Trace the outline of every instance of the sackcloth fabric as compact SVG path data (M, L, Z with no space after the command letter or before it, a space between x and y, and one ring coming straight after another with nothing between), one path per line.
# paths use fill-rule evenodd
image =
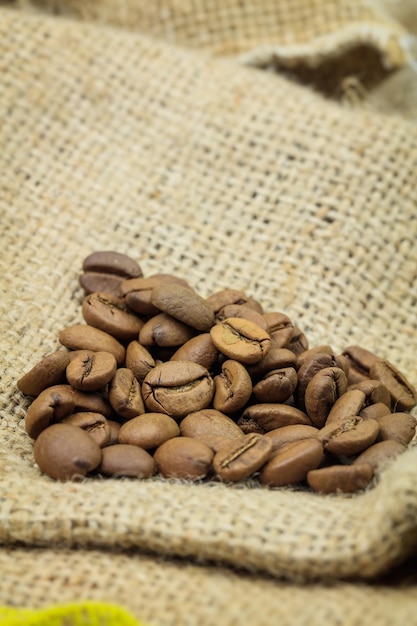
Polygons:
M30 400L15 389L17 379L41 358L59 347L58 334L63 327L82 322L79 275L83 258L95 250L115 249L137 259L145 273L170 272L185 277L204 297L228 285L244 290L263 303L265 310L284 310L307 335L311 346L329 343L336 352L357 343L391 361L417 385L416 251L417 217L417 127L409 106L380 97L388 81L413 70L412 33L384 6L362 0L258 0L171 0L152 3L128 0L0 2L0 142L1 286L0 449L0 605L35 609L82 600L115 602L149 625L312 624L312 615L319 624L417 624L417 494L415 445L388 466L374 487L356 496L323 496L302 490L261 488L250 482L233 486L217 483L191 484L154 478L146 481L89 479L78 483L56 483L39 473L23 423Z

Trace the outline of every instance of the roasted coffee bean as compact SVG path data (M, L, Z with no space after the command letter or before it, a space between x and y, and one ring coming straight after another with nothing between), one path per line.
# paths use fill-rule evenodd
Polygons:
M90 412L79 412L68 416L61 420L61 423L72 425L80 428L89 434L101 448L107 445L110 439L111 431L106 418L101 414Z
M389 392L387 388L381 382L377 380L367 379L367 380L357 383L348 387L348 391L358 389L364 392L365 396L365 405L367 406L372 405L378 403L384 403L389 409L391 406L391 397Z
M109 294L118 295L121 282L127 278L130 278L142 276L142 271L139 265L133 259L126 255L117 252L109 251L101 251L93 253L86 258L83 263L83 271L78 280L86 293L101 292Z
M121 426L121 424L113 420L107 420L107 422L110 428L110 438L106 445L106 446L110 446L119 443L119 433Z
M255 400L259 403L283 403L291 397L297 385L297 374L295 368L285 368L277 370L273 370L267 373L262 380L255 384L253 388L253 395Z
M365 406L365 393L359 389L352 389L347 391L339 397L330 409L326 422L328 424L354 416L357 416Z
M212 342L210 333L203 333L191 338L175 351L170 360L175 361L191 361L199 364L209 370L214 364L218 358L219 352Z
M189 286L186 281L178 277L168 274L157 274L144 278L140 278L123 281L120 287L120 294L125 300L130 309L142 315L151 316L160 313L160 309L153 304L151 300L152 290L157 286L164 284L179 284L185 286Z
M132 341L127 345L125 364L128 369L132 370L139 383L142 384L144 379L149 372L155 367L156 363L154 358L148 350L137 341Z
M318 440L322 443L325 450L335 456L344 457L350 457L358 454L370 446L376 441L379 430L379 426L377 421L369 418L364 420L358 416L338 420L327 425L320 430L318 434Z
M143 449L134 445L120 444L116 444L102 450L102 460L96 471L101 474L112 477L149 478L154 474L155 468L155 462L151 455Z
M17 381L17 388L24 394L36 396L49 387L65 382L65 374L66 368L69 362L69 354L65 351L60 350L46 356L29 371Z
M292 336L290 340L285 347L294 352L294 354L298 356L303 352L308 349L309 345L307 337L301 329L297 327L294 327Z
M368 486L373 477L374 471L372 465L368 463L360 463L362 464L342 465L335 465L321 468L310 471L307 475L307 482L311 488L318 492L326 494L341 492L346 493L354 493L362 490Z
M214 377L215 391L213 401L213 408L226 413L232 414L236 412L246 405L250 398L252 393L252 381L244 365L234 360L226 360L222 365L220 374Z
M292 338L294 331L294 325L290 318L285 314L281 312L269 312L262 315L268 326L268 332L276 348L285 348Z
M269 332L269 328L265 317L260 313L247 304L231 304L223 307L215 316L215 323L219 323L230 317L236 317L249 320L261 327L267 332Z
M347 379L343 371L339 368L333 367L329 367L321 370L313 377L307 386L305 394L305 404L307 413L314 425L320 428L325 424L329 412L339 397L343 395L347 389Z
M389 439L375 443L360 454L354 461L353 465L359 466L365 463L371 465L375 472L379 472L390 462L401 454L406 451L407 447L401 443L397 441Z
M50 426L41 433L34 444L34 458L42 473L56 480L65 481L78 479L84 477L90 472L97 468L101 461L102 455L101 449L91 436L80 428L66 424L59 423Z
M139 334L139 342L145 346L177 347L182 345L194 336L196 331L182 322L165 313L160 313L147 321L144 325Z
M96 391L101 389L107 385L115 374L117 367L117 363L114 355L108 352L96 352L85 350L76 351L76 353L66 368L66 376L69 383L77 389L84 391Z
M346 348L342 354L348 359L350 367L349 368L349 384L355 384L370 378L370 369L372 365L378 358L374 353L360 346L354 345Z
M298 370L308 361L316 356L325 354L330 356L334 356L334 352L330 345L326 344L322 344L324 345L317 346L304 351L296 357L296 369Z
M261 303L239 290L226 288L210 295L206 300L216 316L222 308L229 305L246 305L261 314L263 314L263 308Z
M177 284L161 284L153 289L151 295L151 302L158 308L172 317L189 326L200 331L205 332L209 331L214 324L214 314L210 306L205 299L196 293L193 289Z
M180 426L180 435L193 438L202 441L216 452L224 445L225 441L240 439L243 433L233 420L221 412L214 409L206 409L191 413L182 420Z
M273 447L271 455L271 459L275 455L276 451L285 444L305 439L316 438L320 430L312 426L300 424L291 425L285 426L266 432L265 436L271 439Z
M142 396L148 411L166 413L176 419L182 418L192 412L208 407L214 394L214 383L207 369L196 363L185 361L169 361L156 366L145 378L142 387Z
M305 480L308 472L317 468L320 464L324 456L323 447L321 443L315 438L309 438L291 442L285 444L280 447L275 454L262 469L259 476L260 483L274 487L279 487L298 483Z
M253 381L259 381L263 376L272 371L291 367L295 368L296 362L296 357L293 352L285 348L279 348L274 345L274 341L271 341L271 347L267 354L257 363L253 365L247 365L246 368Z
M284 426L300 424L312 426L311 421L305 413L295 407L286 404L268 403L249 405L243 412L237 423L243 430L248 423L255 423L262 432L267 432Z
M180 430L177 422L166 414L162 413L144 413L124 423L121 428L119 434L119 439L120 443L135 445L147 450L151 450L156 448L166 441L180 435Z
M376 419L379 426L379 431L378 440L381 441L392 439L406 446L413 438L415 436L417 423L416 418L408 413L401 412L399 413L387 414Z
M121 276L96 272L85 272L79 276L79 282L85 293L88 294L98 292L106 293L111 295L118 296L121 284L125 279Z
M311 354L311 351L306 351L311 355L309 357L305 357L301 365L298 370L298 382L295 394L297 404L300 408L305 409L305 393L309 383L318 372L326 368L333 367L337 367L336 359L333 354L321 353L317 353Z
M391 397L391 405L394 411L406 411L411 410L417 401L417 391L400 371L396 367L386 360L378 359L370 366L370 377L379 381L388 389Z
M377 419L384 415L390 414L390 408L385 404L381 402L377 402L376 404L372 404L368 406L366 406L359 412L359 416L366 418L370 418Z
M193 481L203 480L211 470L213 457L213 451L205 444L201 441L187 437L178 437L166 441L155 451L154 458L159 472L166 478L174 478Z
M83 392L68 385L74 402L74 412L83 412L87 411L99 413L108 418L112 416L112 409L106 398L95 392Z
M141 387L132 370L128 368L119 368L115 373L110 383L108 393L109 402L116 413L125 420L129 420L145 412L144 404L141 392Z
M71 350L90 350L96 352L102 351L109 352L114 355L119 366L123 365L125 358L125 347L113 337L107 333L90 325L75 325L66 328L59 333L59 342Z
M271 341L268 333L252 322L248 320L240 318L228 318L227 320L212 327L210 331L212 340L217 349L231 359L247 364L258 363L269 350L271 345Z
M86 323L107 333L114 337L121 342L130 341L136 339L144 323L141 319L134 314L128 311L123 299L109 294L99 292L90 294L84 299L82 306L82 314Z
M218 477L225 481L235 482L247 478L258 470L269 459L272 449L272 442L267 438L261 435L251 433L240 438L226 443L214 456L213 463L213 468Z
M25 420L25 427L26 431L31 438L36 439L40 434L44 430L53 423L59 421L73 412L75 403L70 385L56 385L41 392L31 404L28 409Z

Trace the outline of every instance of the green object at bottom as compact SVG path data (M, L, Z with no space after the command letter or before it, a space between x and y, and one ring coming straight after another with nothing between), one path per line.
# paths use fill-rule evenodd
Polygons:
M146 626L142 623L135 619L123 608L116 605L100 602L87 602L74 603L37 609L0 607L0 626Z

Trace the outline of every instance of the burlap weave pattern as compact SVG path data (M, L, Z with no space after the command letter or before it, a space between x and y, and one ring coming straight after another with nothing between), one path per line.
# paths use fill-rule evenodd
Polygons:
M366 579L380 574L413 554L417 540L416 448L409 451L389 467L376 488L355 497L323 497L311 493L220 485L188 485L161 481L91 481L61 485L41 476L32 459L32 443L24 432L24 417L29 401L15 390L16 379L45 354L58 347L57 334L64 326L81 321L82 292L76 280L84 257L95 249L117 249L139 259L145 273L172 271L186 277L204 295L229 285L247 290L271 310L285 310L307 334L312 345L329 342L336 351L357 342L396 363L416 385L417 325L415 315L416 274L415 269L417 132L414 124L364 111L349 111L283 79L235 63L169 45L139 34L72 20L2 8L0 12L0 57L3 61L1 100L3 127L0 171L2 248L0 257L1 299L0 543L24 545L29 551L4 549L1 554L9 586L3 586L3 600L20 575L12 566L14 553L33 570L37 558L53 579L52 558L58 565L63 554L53 548L120 548L230 566L257 573L256 594L265 599L273 582L262 575L300 581L347 578ZM188 564L179 576L190 582L199 570L207 588L224 574ZM373 606L377 593L341 584L342 593ZM64 553L81 573L89 552ZM384 596L381 615L392 619L393 592ZM113 556L127 574L135 564L132 556ZM93 552L97 581L108 556ZM404 590L403 618L411 623L412 601ZM159 576L171 580L175 565L158 563ZM300 607L309 589L292 587ZM44 602L41 582L33 593L33 603ZM144 600L145 612L137 615L147 619L156 602ZM157 578L156 566L144 560L143 570ZM233 573L229 587L237 589L241 579ZM176 623L161 613L154 623ZM332 593L323 589L323 608ZM57 579L57 598L65 584ZM233 624L233 606L225 616ZM196 611L189 593L189 611Z

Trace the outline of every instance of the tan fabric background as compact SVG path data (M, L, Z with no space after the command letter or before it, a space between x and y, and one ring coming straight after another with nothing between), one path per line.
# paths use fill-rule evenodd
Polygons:
M64 326L81 321L81 292L77 280L83 258L95 249L117 249L139 259L145 272L167 271L182 274L204 295L229 284L246 290L264 303L266 309L285 310L307 334L312 345L328 342L337 350L357 342L394 362L417 384L416 264L415 241L417 223L416 196L417 133L415 124L398 115L381 115L366 107L348 108L279 73L244 67L236 58L213 58L212 49L188 49L183 42L167 43L153 32L101 23L98 15L79 20L73 5L65 5L67 15L52 14L50 8L9 5L0 9L0 34L2 131L0 157L1 275L0 516L1 603L38 605L85 597L119 600L136 615L155 624L190 623L236 623L237 619L270 625L277 610L283 624L312 623L307 607L314 606L323 623L365 624L370 614L378 624L415 622L415 578L404 575L415 557L417 541L416 448L391 465L375 488L355 497L326 497L290 490L266 490L254 486L190 485L160 481L92 481L61 485L41 477L32 459L32 444L23 430L28 400L15 390L16 379L45 354L57 348L57 334ZM352 33L364 19L363 35L385 65L393 45L397 67L407 68L407 54L401 55L404 29L373 7L357 2ZM318 16L324 5L297 2L294 17L313 58L323 38L336 43L349 26L348 3L329 3L331 18L311 34L313 7ZM201 3L199 20L212 18L215 5ZM369 20L387 35L377 45ZM282 12L287 5L278 2L273 6ZM225 16L237 15L233 4ZM288 33L297 30L289 19ZM176 2L179 14L187 6Z

